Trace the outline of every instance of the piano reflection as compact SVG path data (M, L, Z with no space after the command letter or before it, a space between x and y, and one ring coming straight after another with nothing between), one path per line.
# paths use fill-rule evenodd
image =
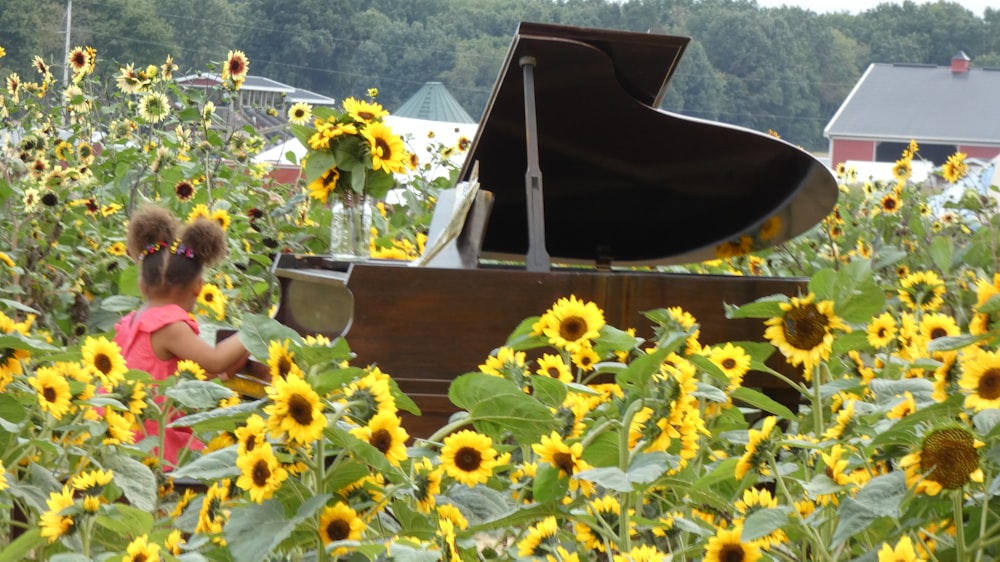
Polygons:
M698 320L703 344L762 339L763 326L759 320L726 320L723 303L742 304L776 293L794 294L804 288L804 280L661 273L655 266L691 263L763 248L805 233L833 209L838 190L831 172L811 155L776 137L732 126L685 117L658 109L689 38L522 22L516 32L453 192L442 195L432 226L431 239L453 227L445 245L415 265L392 261L345 262L330 256L278 256L272 270L281 296L275 318L301 333L345 336L360 365L377 363L422 410L422 417L404 419L409 433L423 437L442 426L454 409L447 397L448 383L463 373L475 371L524 318L541 314L560 298L572 295L601 306L610 325L650 332L644 311L678 305ZM750 373L744 381L785 402L796 398L773 377Z

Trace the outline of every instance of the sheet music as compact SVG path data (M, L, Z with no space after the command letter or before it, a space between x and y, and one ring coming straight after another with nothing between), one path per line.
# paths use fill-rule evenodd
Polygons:
M469 211L478 191L478 162L470 173L470 180L460 182L451 190L440 192L438 201L430 227L429 237L425 246L424 253L418 258L410 262L410 266L424 266L438 258L447 262L447 256L442 253L457 237L462 232ZM456 254L454 259L458 261L456 248L452 247L450 251Z

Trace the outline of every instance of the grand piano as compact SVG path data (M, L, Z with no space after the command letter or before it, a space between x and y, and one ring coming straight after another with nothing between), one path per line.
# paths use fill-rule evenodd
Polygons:
M455 410L447 398L448 385L457 375L476 370L524 318L544 313L558 298L572 295L599 304L612 326L637 329L640 336L653 335L644 311L678 305L698 319L703 343L762 339L761 321L726 319L723 303L742 304L776 293L794 294L804 288L804 280L664 273L657 266L692 263L764 248L802 234L830 212L837 200L837 185L830 171L809 153L770 135L671 113L658 108L690 38L534 23L519 24L459 177L459 186L476 187L461 194L442 193L430 238L458 223L444 249L416 265L393 261L349 261L330 256L279 255L272 270L281 297L275 318L301 333L345 337L360 364L377 363L421 409L423 415L405 420L411 434L425 436L441 426ZM794 399L773 377L751 372L746 381L781 400ZM467 206L456 204L468 195Z

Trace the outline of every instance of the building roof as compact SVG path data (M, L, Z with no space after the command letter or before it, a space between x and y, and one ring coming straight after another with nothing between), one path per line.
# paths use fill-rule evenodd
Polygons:
M424 120L460 123L474 123L478 122L467 113L441 82L426 82L417 92L406 101L392 114L398 116Z
M316 105L332 105L336 103L335 99L307 90L301 89L258 75L247 75L241 87L241 91L277 92L285 95L286 102L293 103L301 101ZM220 85L222 81L219 75L211 73L198 73L177 78L176 82L181 85L189 85L205 87Z
M910 141L979 144L1000 144L1000 68L973 68L955 72L948 66L879 63L870 65L826 127L823 133L829 138L838 138Z

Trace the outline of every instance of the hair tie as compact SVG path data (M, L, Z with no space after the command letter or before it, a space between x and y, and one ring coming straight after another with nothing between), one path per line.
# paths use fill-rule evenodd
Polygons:
M189 259L195 259L195 253L193 248L184 245L179 239L175 239L170 248L171 253L185 257Z
M140 261L146 257L155 253L161 250L167 246L166 242L162 241L150 244L145 247L138 257Z

